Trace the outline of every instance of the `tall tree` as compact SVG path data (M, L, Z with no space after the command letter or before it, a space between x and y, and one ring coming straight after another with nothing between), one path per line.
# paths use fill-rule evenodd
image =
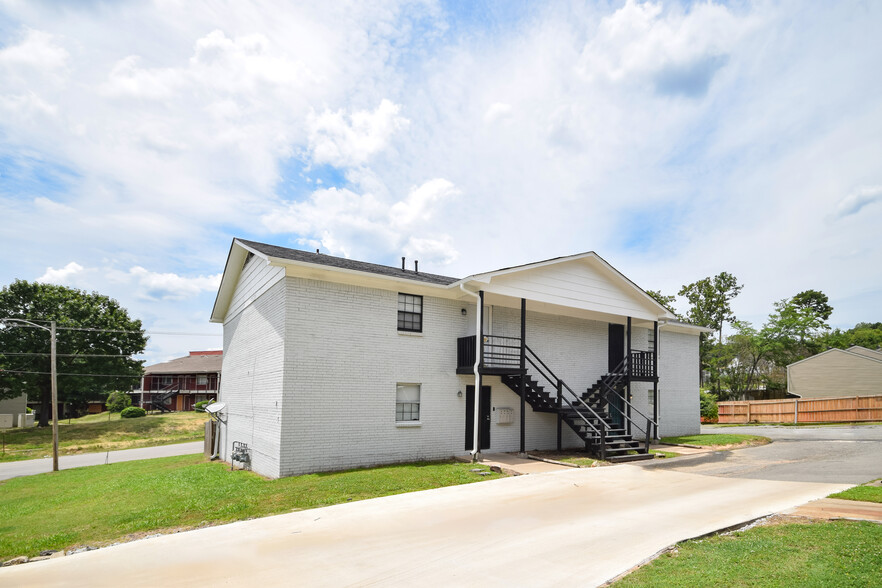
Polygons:
M726 272L722 272L716 276L705 278L682 287L677 295L685 296L690 305L686 319L694 324L713 329L716 333L716 341L712 343L705 334L701 334L699 350L701 369L710 371L711 380L719 395L720 389L720 371L726 360L725 353L720 349L723 340L722 333L725 323L736 320L730 304L743 288L734 276Z
M676 315L679 316L677 312L674 309L674 304L676 300L676 296L670 295L664 295L661 291L651 290L647 290L646 293L660 304Z
M111 389L131 389L142 373L142 362L130 357L145 350L147 339L140 320L133 320L117 301L96 292L90 293L62 286L18 280L0 290L0 318L18 318L44 325L55 319L57 326L58 401L81 404L89 399L105 397ZM50 353L50 338L44 330L6 324L5 328L0 323L0 399L18 396L23 392L40 397L41 408L39 425L48 425L51 404Z
M776 363L782 367L819 352L823 347L823 337L830 328L826 321L834 309L827 303L827 296L817 290L807 290L787 299L774 303L774 309L761 333L768 340L774 343L773 356Z

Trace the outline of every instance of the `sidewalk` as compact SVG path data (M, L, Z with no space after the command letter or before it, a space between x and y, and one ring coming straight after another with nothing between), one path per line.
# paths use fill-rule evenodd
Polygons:
M115 451L64 456L59 456L59 469L68 469L86 466L101 465L112 463L202 453L204 445L203 441L195 441L186 443ZM0 463L0 481L17 477L52 472L52 458L47 458Z

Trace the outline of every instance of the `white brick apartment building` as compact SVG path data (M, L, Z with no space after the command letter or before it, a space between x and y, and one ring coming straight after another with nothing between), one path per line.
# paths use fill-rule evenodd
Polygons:
M219 399L226 404L221 431L221 456L229 461L233 441L248 443L254 471L272 477L406 461L440 459L476 451L513 451L581 447L615 461L644 456L647 438L699 432L698 345L701 328L685 324L593 252L539 262L458 279L234 239L211 319L224 325L224 378Z

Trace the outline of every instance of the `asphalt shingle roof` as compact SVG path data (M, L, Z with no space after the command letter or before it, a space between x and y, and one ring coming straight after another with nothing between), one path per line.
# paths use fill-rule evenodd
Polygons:
M460 280L457 278L409 270L332 256L320 253L310 252L271 245L237 238L239 242L265 255L278 258L327 266L409 280L441 285L448 285Z
M163 363L156 364L149 366L145 366L145 374L196 374L221 372L223 356L219 354L214 354L210 355L192 355L174 359Z

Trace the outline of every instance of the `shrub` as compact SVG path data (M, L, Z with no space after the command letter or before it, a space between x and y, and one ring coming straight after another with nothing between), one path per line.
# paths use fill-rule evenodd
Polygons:
M718 409L716 396L701 389L700 394L700 414L703 419L713 420L718 418Z
M204 412L207 405L211 404L211 401L200 401L194 404L194 411L200 412Z
M121 391L113 391L107 396L106 407L111 412L119 412L131 406L132 401L129 395Z
M131 406L122 410L120 414L121 418L134 418L143 417L147 414L145 409L138 407L131 407Z

